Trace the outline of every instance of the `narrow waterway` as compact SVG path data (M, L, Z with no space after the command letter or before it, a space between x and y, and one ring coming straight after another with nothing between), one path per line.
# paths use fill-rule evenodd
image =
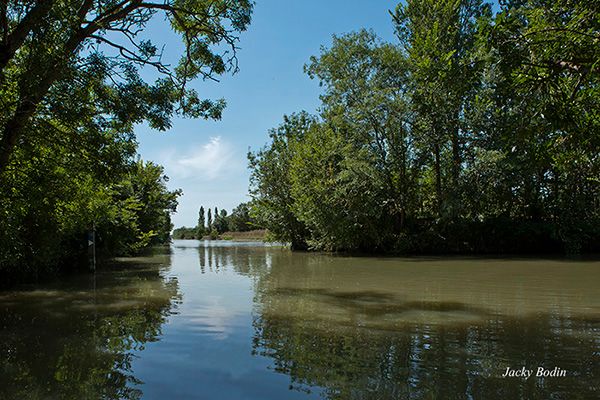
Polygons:
M291 252L285 248L254 243L179 241L151 256L120 260L96 273L0 293L0 399L292 399L296 398L371 399L573 399L594 398L600 391L600 261L585 260L520 258L361 257Z

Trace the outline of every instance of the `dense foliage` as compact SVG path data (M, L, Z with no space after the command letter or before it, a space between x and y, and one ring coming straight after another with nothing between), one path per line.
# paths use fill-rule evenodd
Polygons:
M11 0L0 2L0 275L34 276L58 270L59 266L87 263L86 251L88 223L96 223L100 254L126 254L169 239L170 226L169 213L175 210L178 193L167 190L161 166L136 160L135 124L146 121L153 129L169 129L173 115L219 119L225 101L202 100L186 83L195 78L207 78L237 69L236 52L237 35L249 25L253 4L245 0L187 1L41 0L35 1ZM163 17L183 40L184 51L177 66L170 68L161 58L160 47L147 40L142 32L154 16ZM141 75L142 68L154 68L160 77L153 83L146 82Z
M4 174L5 178L0 184L3 195L0 205L0 271L6 285L13 280L28 279L88 265L87 235L90 223L95 225L97 256L101 258L116 255L132 254L147 246L167 242L172 228L170 214L175 211L180 191L168 191L162 167L149 162L137 161L125 167L123 172L112 178L121 177L115 182L102 180L75 159L69 158L60 159L59 154L51 154L53 164L47 166L48 159L34 163L23 163L23 168L13 174ZM38 147L37 151L47 152L48 148Z
M254 216L279 239L292 243L292 247L335 250L400 252L485 252L586 251L599 250L600 216L599 62L600 11L595 3L570 0L551 2L531 0L502 2L500 12L493 16L489 5L477 0L409 0L392 12L398 43L382 43L373 32L362 31L334 37L333 45L311 60L304 70L324 87L320 116L315 117L302 113L286 116L282 125L271 132L271 143L259 151L249 154Z

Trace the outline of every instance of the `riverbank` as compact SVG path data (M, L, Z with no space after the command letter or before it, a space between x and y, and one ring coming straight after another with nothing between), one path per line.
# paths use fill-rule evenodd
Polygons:
M267 229L259 229L255 230L241 232L234 232L230 231L219 235L218 239L226 240L241 241L257 241L255 240L263 241L267 233Z
M196 238L195 236L185 237L187 236L177 237L173 237L173 239L190 240L221 240L244 241L264 241L265 238L268 231L265 229L255 229L257 230L243 231L244 232L236 231L228 231L220 234L216 237L209 235L202 236L201 238Z

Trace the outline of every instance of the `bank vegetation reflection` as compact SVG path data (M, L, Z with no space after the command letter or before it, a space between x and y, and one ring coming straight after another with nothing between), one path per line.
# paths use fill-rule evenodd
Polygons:
M0 334L0 383L0 398L13 399L21 398L36 399L48 398L59 399L136 399L142 396L142 383L135 376L131 366L136 354L143 350L146 343L158 340L162 332L162 327L181 301L177 279L164 277L164 266L170 264L170 257L168 253L150 258L116 265L115 269L77 278L41 289L0 293L0 320L3 324Z
M345 261L317 255L294 255L281 251L270 251L264 256L264 270L257 274L254 320L253 354L272 358L273 370L290 376L291 389L307 392L316 392L328 398L342 399L385 398L395 399L460 398L591 398L600 391L600 365L597 357L600 352L600 319L597 313L593 317L570 313L568 308L559 311L516 314L498 312L466 302L416 300L386 291L360 290L358 285L349 290L336 284L333 270L326 265ZM566 371L565 377L532 377L528 380L502 376L508 368L522 369L559 368ZM242 258L230 259L213 256L214 266L231 263L243 273L259 270L260 257L246 252ZM382 275L376 278L383 281L396 278Z

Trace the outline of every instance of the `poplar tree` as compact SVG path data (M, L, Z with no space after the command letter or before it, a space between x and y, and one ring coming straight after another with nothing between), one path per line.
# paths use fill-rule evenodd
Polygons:
M201 206L199 210L198 224L196 228L196 234L197 238L201 238L203 235L205 231L205 211L203 206Z

